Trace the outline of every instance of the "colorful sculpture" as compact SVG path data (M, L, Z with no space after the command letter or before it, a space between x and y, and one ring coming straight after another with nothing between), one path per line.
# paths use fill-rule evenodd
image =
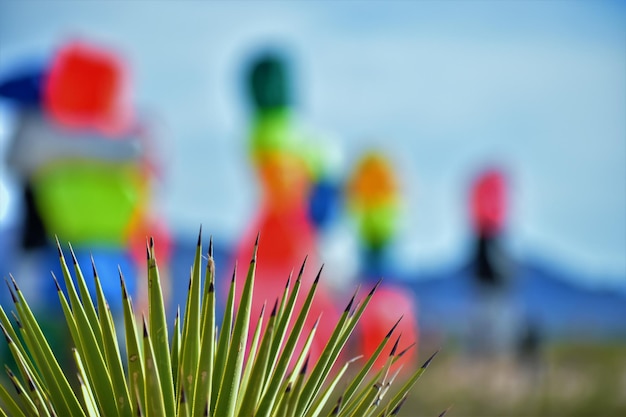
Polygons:
M275 295L283 289L290 273L301 265L308 256L307 266L303 278L303 289L309 289L321 265L318 256L316 229L311 220L309 206L314 168L311 156L306 150L309 145L295 118L285 60L276 54L266 54L253 63L247 81L248 92L252 107L252 126L249 142L252 163L255 169L261 193L258 212L252 224L248 227L235 251L235 259L241 263L249 261L252 243L260 232L259 260L256 271L257 282L253 302L253 311L259 311L264 302L273 305ZM333 330L327 324L337 314L337 310L322 278L313 304L311 318L304 329L310 329L319 315L323 314L325 319L319 324L315 341L311 351L313 358L318 356ZM305 298L301 296L296 308L300 308ZM241 291L242 285L237 287Z
M507 200L506 180L503 172L495 168L491 168L483 171L476 177L471 187L469 202L469 208L475 239L475 252L473 260L476 278L480 284L495 289L504 285L508 278L509 273L500 240L506 222Z
M117 266L121 265L130 293L135 293L138 272L145 270L145 243L148 236L155 235L163 254L167 258L167 233L162 225L157 228L154 214L150 206L151 188L155 173L151 132L131 111L128 72L124 62L116 52L82 41L70 41L57 50L49 64L28 74L20 74L0 85L0 95L13 101L19 108L17 128L9 150L8 164L23 182L26 211L23 228L35 243L24 246L25 250L43 248L48 260L43 262L43 268L61 277L54 242L55 235L63 245L70 241L81 265L89 265L92 254L98 266L104 290L112 302L120 299ZM50 285L50 303L58 304L53 282L46 280ZM110 305L114 313L122 306ZM45 277L43 272L37 276Z
M347 185L347 197L348 205L356 221L360 237L362 268L360 279L364 282L373 282L383 278L381 285L366 310L359 326L361 354L370 355L402 315L402 319L398 325L398 332L402 334L399 349L418 342L418 325L416 317L417 311L413 294L405 288L393 281L395 273L387 258L389 247L398 229L400 202L400 186L391 163L383 154L376 152L368 152L358 162ZM416 359L417 348L411 348L401 359L402 363L410 363ZM387 356L381 356L378 361L382 363ZM391 348L390 343L386 350L387 354Z
M482 170L477 174L471 185L468 204L470 219L474 234L473 251L471 255L471 269L475 302L469 318L468 343L470 351L491 358L498 354L508 355L514 351L523 328L521 312L513 297L511 284L515 274L512 261L503 244L503 238L505 230L508 201L507 182L505 174L501 169L493 167Z

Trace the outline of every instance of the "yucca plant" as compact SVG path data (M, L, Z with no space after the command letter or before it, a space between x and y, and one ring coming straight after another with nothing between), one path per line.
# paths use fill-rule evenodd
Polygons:
M258 236L240 299L235 301L235 271L231 282L221 326L216 321L215 267L211 239L204 269L200 235L192 268L184 316L176 315L172 327L168 328L153 239L147 244L148 310L142 321L137 321L121 270L120 279L123 302L125 343L120 346L113 317L103 293L96 267L92 262L95 295L90 294L83 274L70 245L75 275L71 275L58 240L57 245L67 293L63 291L55 276L59 298L72 339L74 365L71 369L62 369L27 301L12 276L8 287L15 305L13 322L0 305L1 327L16 364L17 372L5 367L13 389L0 385L0 398L4 404L1 415L19 416L288 416L309 417L321 415L366 417L396 415L411 389L431 361L432 357L402 381L400 389L389 391L398 371L393 365L403 353L397 350L398 338L382 369L373 369L374 362L391 339L395 326L380 343L373 356L367 359L356 358L337 364L341 352L378 285L359 301L353 296L339 319L334 331L315 363L310 359L309 350L317 328L305 329L304 325L320 278L319 272L309 291L302 295L301 279L306 259L293 285L288 282L268 315L264 308L254 329L250 325ZM363 364L345 380L348 368L358 361ZM296 298L305 296L303 307L296 312ZM298 350L297 344L302 335L304 342Z

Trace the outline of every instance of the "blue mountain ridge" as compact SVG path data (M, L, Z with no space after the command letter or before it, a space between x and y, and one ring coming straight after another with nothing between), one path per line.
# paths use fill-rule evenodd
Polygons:
M532 260L517 261L514 275L501 295L522 315L523 319L536 325L545 337L553 339L586 340L626 340L626 286L623 291L615 289L591 288L580 285L572 274L546 261ZM418 318L423 335L432 332L453 337L459 336L465 331L466 321L474 303L478 302L477 291L469 263L425 274L407 273L389 281L396 285L401 285L411 290L415 296L418 310ZM172 271L172 276L188 278L194 251L193 239L180 239L175 241ZM228 267L231 261L230 247L221 245L215 239L214 254L218 271ZM184 285L176 285L175 296L184 304L184 292L187 287L187 280Z
M545 337L553 339L586 340L608 340L615 339L626 340L626 292L617 289L595 288L588 288L577 283L575 277L567 274L557 267L535 260L526 260L518 263L515 274L502 292L502 297L521 314L522 319L538 327ZM471 311L473 303L480 302L479 294L468 264L422 277L418 280L406 280L417 299L420 323L424 331L442 332L454 336L462 334L465 323L464 319Z
M600 340L626 340L626 290L593 288L579 284L577 277L547 260L528 259L517 262L516 272L501 296L526 319L536 325L547 338L585 341ZM436 334L448 337L457 337L467 331L467 317L478 302L477 289L468 263L426 273L410 271L383 281L409 289L415 295L420 330L423 335ZM195 239L185 236L174 236L170 269L172 280L172 301L168 308L172 313L178 305L184 307L190 271L195 251ZM227 241L215 238L214 253L219 278L230 274L231 248ZM12 262L16 255L8 240L0 239L0 264L3 276L12 271ZM9 303L8 292L4 290L0 296L2 303ZM208 236L202 239L205 251L208 244ZM229 285L224 282L218 282L218 286ZM7 238L13 234L3 234Z

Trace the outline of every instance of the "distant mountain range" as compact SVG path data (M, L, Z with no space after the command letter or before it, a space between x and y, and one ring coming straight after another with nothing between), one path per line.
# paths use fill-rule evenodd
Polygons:
M518 263L516 273L500 296L519 314L521 320L527 324L531 324L547 338L570 339L626 339L626 291L588 288L577 284L577 280L557 268L538 261L526 260ZM480 294L474 280L469 265L413 281L410 286L417 298L421 325L425 331L443 331L453 335L459 335L463 333L464 318L471 313L474 303L480 302Z
M623 291L590 288L577 284L578 280L546 262L524 260L517 263L514 276L503 291L502 299L524 324L531 324L548 339L626 340L626 285ZM467 319L480 299L480 294L473 278L469 265L461 265L425 275L421 273L419 277L402 276L396 282L409 288L415 295L418 308L418 317L423 334L436 333L449 337L459 337L466 331ZM194 251L193 239L180 239L175 246L173 275L188 277ZM229 263L230 255L229 248L217 244L214 252L217 265L222 268ZM180 285L178 290L186 290L186 285Z
M515 274L501 294L498 302L524 322L532 324L545 338L575 340L626 340L626 287L622 290L594 289L576 283L581 281L548 262L529 259L518 261ZM468 319L483 301L468 264L426 274L408 273L394 281L385 280L395 285L402 285L412 291L417 301L420 330L423 335L433 334L451 338L461 337L467 331ZM190 268L195 251L195 239L185 237L174 239L171 269L174 280L172 285L173 297L171 309L178 304L184 306ZM0 239L0 272L5 276L11 271L10 266L15 260L14 248L10 248L9 239ZM216 239L214 254L218 268L222 270L230 263L230 248L220 243L221 239ZM8 302L8 291L1 291L0 299ZM2 238L13 236L7 232Z

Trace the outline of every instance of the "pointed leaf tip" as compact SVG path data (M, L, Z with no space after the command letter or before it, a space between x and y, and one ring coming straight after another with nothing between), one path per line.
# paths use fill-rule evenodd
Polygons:
M385 337L386 339L390 338L391 334L392 334L399 324L403 317L403 315L402 315L393 326L390 330Z
M5 337L6 340L8 344L10 344L12 343L12 339L10 337L3 324L1 322L0 324L0 328Z
M122 291L123 298L124 300L128 299L128 295L126 287L125 280L123 274L119 265L118 264L118 268L120 283Z
M198 236L197 242L197 246L200 246L201 245L202 233L202 225L200 225Z
M16 297L11 286L11 285L6 277L5 278L5 282L7 286L13 302L15 305L18 302Z
M381 283L382 282L382 278L380 278L374 286L368 295L369 296L371 297L377 289Z
M277 313L278 302L278 298L276 298L275 303L272 310L271 315L271 317L275 317Z
M305 375L306 374L309 363L310 358L310 354L308 354L301 369L300 373L301 375Z
M11 311L11 313L18 327L18 328L23 329L22 323L21 322L18 317L14 311Z
M345 309L344 308L344 313L349 313L351 309L355 299L356 294L354 294L351 298Z
M59 240L57 235L55 235L55 240L58 254L61 259L63 256L63 254Z
M408 346L408 347L403 350L397 355L398 357L399 358L403 356L410 350L417 345L416 344L414 341L413 343Z
M438 349L432 354L430 358L427 359L421 367L422 369L426 369L429 365L433 359L439 352L440 349Z
M54 282L58 293L60 293L62 291L59 283L58 280L53 271L51 271L51 276L52 274L53 280Z
M395 353L397 349L399 342L399 341L401 338L402 334L400 334L397 338L393 346L389 355L390 357L395 355Z
M13 286L16 292L20 292L20 290L17 284L15 279L12 274L9 274L9 276L11 280Z
M331 415L339 415L340 410L341 412L341 407L343 400L343 395L341 395L338 399L337 403L333 410L332 411Z
M208 254L209 258L213 258L213 239L212 234L209 239L209 241Z
M314 281L314 285L318 283L320 279L321 275L322 272L324 268L324 264L322 264L318 272Z
M90 257L92 268L92 272L94 277L98 277L95 263L93 256L94 255L90 253ZM119 265L118 266L119 268Z
M298 275L297 279L301 279L299 278L303 275L308 258L308 255L306 255L301 265Z
M77 265L78 263L75 253L71 244L71 243L68 242L68 245L72 259L72 261L73 265Z
M393 416L397 415L404 404L406 402L408 394L405 394L397 405L392 411L390 415Z
M452 407L452 405L450 406L443 411L438 417L444 417Z
M143 336L144 338L148 338L147 322L146 321L145 315L142 314L143 326Z

